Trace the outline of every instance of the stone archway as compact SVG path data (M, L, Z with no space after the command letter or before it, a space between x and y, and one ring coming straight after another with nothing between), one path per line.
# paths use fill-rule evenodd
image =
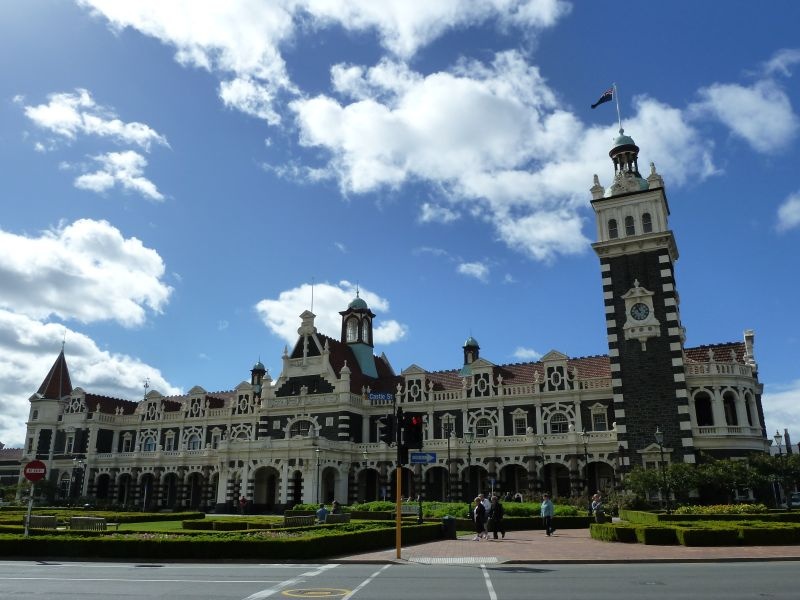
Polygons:
M510 493L512 497L517 493L526 494L528 490L528 474L527 469L520 465L516 464L507 464L500 469L499 477L498 488L502 494Z
M590 462L588 466L588 492L590 495L598 491L605 494L613 490L616 482L614 470L612 466L605 462L598 461L594 462Z
M402 466L401 471L401 496L404 498L415 498L419 492L415 486L413 470ZM388 472L390 479L388 489L390 495L387 500L394 501L396 497L396 469L392 469Z
M253 493L253 502L257 510L262 509L270 512L279 501L279 495L280 473L273 467L269 466L265 466L257 469L254 474Z
M571 488L570 473L568 467L559 463L549 463L544 466L543 473L543 492L549 492L553 498L564 497L569 497L571 494Z
M380 499L380 475L379 471L373 468L364 468L358 473L357 484L357 497L360 502L370 502Z
M199 472L191 472L186 479L186 492L185 505L192 510L199 510L203 499L203 486L204 480L203 475Z
M176 506L177 498L177 476L175 472L165 473L162 479L162 498L161 502L163 507L172 509Z
M109 496L111 480L109 473L103 473L98 476L96 481L96 485L95 496L98 500L108 500Z
M133 493L133 483L131 473L123 473L118 477L117 494L117 502L124 507L129 507L134 502Z
M452 497L452 491L449 487L447 467L437 465L429 468L425 471L424 478L424 499L428 501L449 501Z
M155 486L155 476L151 473L146 473L141 476L139 484L139 497L141 500L141 509L144 513L152 509L151 508L155 506L156 499L154 498Z
M488 479L488 471L481 465L473 465L463 470L461 482L462 486L462 500L465 502L470 502L481 493L488 494L490 487Z

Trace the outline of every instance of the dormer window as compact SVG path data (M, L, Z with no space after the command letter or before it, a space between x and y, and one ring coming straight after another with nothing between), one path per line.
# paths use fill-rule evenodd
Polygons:
M626 216L625 219L625 232L626 236L631 236L635 234L634 220L632 216Z
M616 219L610 219L608 222L608 228L609 238L614 239L618 238L618 227Z
M644 213L642 216L642 229L644 233L648 233L652 232L652 219L650 213Z

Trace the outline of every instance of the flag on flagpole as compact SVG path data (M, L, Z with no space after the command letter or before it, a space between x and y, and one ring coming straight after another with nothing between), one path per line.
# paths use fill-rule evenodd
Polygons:
M596 103L592 104L591 107L593 109L600 105L613 99L614 89L613 87L606 90L601 96Z

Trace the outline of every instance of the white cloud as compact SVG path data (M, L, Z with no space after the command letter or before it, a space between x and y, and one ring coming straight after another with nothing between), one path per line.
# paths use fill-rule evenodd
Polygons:
M221 82L219 94L225 105L236 109L249 115L264 119L269 125L276 125L280 123L280 117L273 107L275 97L274 92L266 86L245 77L239 77L229 81Z
M149 379L152 388L166 395L177 394L181 391L167 382L158 370L133 357L100 350L92 339L59 324L42 322L24 315L0 309L0 440L10 447L23 445L25 428L30 406L28 400L41 384L57 356L62 339L66 338L65 352L73 386L80 386L94 393L132 400L141 398L144 379Z
M313 293L313 311L317 316L315 324L319 332L335 339L339 339L341 334L341 318L338 313L346 308L356 295L356 286L345 280L336 285L326 283L306 284L281 292L276 299L264 299L257 303L256 310L267 328L290 345L296 341L298 328L300 324L299 315L306 310L311 310L312 295ZM405 337L408 330L407 326L393 320L376 319L373 331L373 339L376 346L397 342ZM389 312L389 301L360 286L357 291L374 313Z
M447 207L442 206L429 203L426 202L421 205L420 210L419 221L425 223L449 223L459 219L461 214Z
M800 226L800 191L789 196L781 205L778 210L778 231L785 231Z
M762 397L762 403L766 426L767 439L771 440L776 430L782 433L785 428L789 430L796 450L796 445L800 440L800 414L797 410L797 406L800 405L800 379L784 384L768 384L764 386L766 391Z
M800 121L793 111L790 101L784 90L773 81L766 78L750 86L744 86L737 84L714 84L698 91L702 101L693 106L694 110L714 116L737 136L743 139L756 151L764 153L776 153L785 148L795 137L800 127Z
M164 199L154 183L142 175L147 164L145 157L131 150L123 152L111 152L93 157L102 166L99 170L92 173L87 173L76 178L74 184L78 188L101 193L106 191L118 184L125 190L135 192L149 199L160 201Z
M764 64L764 70L767 75L779 74L785 76L791 76L791 67L795 64L800 63L800 49L782 49L774 54L772 58Z
M121 232L107 222L83 219L44 232L36 238L0 231L0 280L4 281L0 295L0 307L39 320L54 316L86 323L113 320L127 326L141 325L146 317L146 311L161 312L173 289L163 281L164 264L157 252L144 246L138 238L124 238Z
M462 263L457 266L457 272L460 274L477 279L485 284L488 280L490 271L488 266L484 263L480 262L465 262L467 263Z
M334 242L334 246L342 253L344 254L348 253L348 251L347 247L344 243L338 242Z
M73 141L79 134L110 138L119 143L134 144L148 151L153 143L169 147L166 138L147 125L139 122L122 122L111 109L97 104L88 90L78 89L73 93L57 93L48 95L48 103L34 106L24 106L25 115L36 125L43 130Z
M512 355L517 359L523 361L535 361L541 358L542 354L533 349L518 346Z

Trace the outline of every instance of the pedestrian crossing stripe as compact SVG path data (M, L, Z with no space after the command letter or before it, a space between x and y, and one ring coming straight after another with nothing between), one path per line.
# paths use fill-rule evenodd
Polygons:
M414 557L407 559L411 562L423 564L493 564L499 562L497 557Z

